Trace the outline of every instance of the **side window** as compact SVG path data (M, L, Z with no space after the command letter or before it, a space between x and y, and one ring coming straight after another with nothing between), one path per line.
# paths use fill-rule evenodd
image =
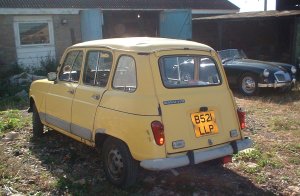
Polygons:
M113 82L113 88L120 90L122 90L128 92L133 92L135 91L137 87L136 74L136 68L135 61L132 57L128 56L121 56L119 59L116 69Z
M87 85L91 85L96 86L105 87L107 84L111 69L112 63L112 55L110 52L104 51L89 51L87 55L87 58L83 76L83 83Z
M81 68L83 57L83 52L81 51L72 51L68 53L64 61L60 71L59 74L59 80L66 81L78 82L79 80Z

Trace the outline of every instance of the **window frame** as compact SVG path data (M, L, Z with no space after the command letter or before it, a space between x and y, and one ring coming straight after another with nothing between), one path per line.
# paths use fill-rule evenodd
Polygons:
M119 55L119 56L117 60L116 65L114 69L114 73L111 83L111 88L118 91L129 93L135 93L137 91L138 87L137 69L136 58L135 60L134 56L127 54L123 54ZM116 76L117 71L119 62L122 57L123 57L126 56L132 58L134 62L135 68L135 75L136 89L135 87L134 91L127 91L126 89L122 90L118 89L120 88L115 88L113 84L114 84L114 80Z
M94 87L105 88L108 86L109 80L112 73L113 67L114 57L113 52L109 50L97 49L90 49L86 51L85 60L83 69L82 78L82 84L88 86ZM85 84L84 78L87 66L88 60L88 56L90 52L105 52L110 53L112 62L111 60L110 72L108 76L107 82L105 86L93 85L86 83ZM94 78L94 82L95 80L97 78Z
M73 49L75 50L70 50L66 52L66 53L63 57L63 62L62 60L61 64L59 68L59 71L57 73L57 81L66 82L79 83L81 78L82 67L84 63L85 59L85 54L84 50L80 49ZM70 75L72 74L69 74L69 76L68 80L61 80L60 77L60 73L62 72L65 61L68 56L71 52L78 52L78 53L73 61L72 60L71 71L72 71L73 66L76 61L76 60L79 55L81 51L82 55L82 60L80 68L80 73L78 81L70 80Z
M53 46L54 44L54 37L53 26L52 17L49 17L44 16L40 17L15 17L14 20L14 26L16 38L16 43L17 47L23 48L30 47L49 46ZM49 41L49 43L35 44L21 44L20 25L26 23L47 23L48 27Z
M189 88L195 88L204 87L221 86L223 83L223 77L220 71L219 65L216 60L216 59L211 56L207 55L195 54L174 54L170 55L164 55L160 57L159 56L158 62L159 72L162 84L167 89L172 89ZM199 59L200 58L208 58L214 62L216 69L217 72L219 76L220 83L217 84L201 85L181 86L169 86L165 84L163 75L161 74L164 73L164 70L162 70L162 59L166 57L195 57Z

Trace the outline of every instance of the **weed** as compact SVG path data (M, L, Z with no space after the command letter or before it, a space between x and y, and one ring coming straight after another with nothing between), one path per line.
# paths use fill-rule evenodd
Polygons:
M295 125L299 125L298 121L292 119L277 117L276 117L272 119L272 129L276 131L285 130L290 130L295 129Z
M265 175L261 173L257 175L255 179L257 183L262 184L266 182L267 182L268 179L266 175L265 177Z
M299 165L300 165L300 158L298 157L292 157L288 159L288 162L292 164Z
M248 167L244 168L245 171L249 173L254 173L258 172L264 167L269 166L273 168L282 168L284 165L282 163L273 152L262 152L259 150L255 149L248 152L242 152L235 155L235 159L239 161L249 162L253 162L257 164L259 166L255 167Z
M23 111L15 110L8 110L6 111L0 111L0 134L6 133L7 132L11 130L19 129L25 126L29 126L30 124L30 120L29 116L24 118L24 117L21 112Z
M82 195L87 194L87 185L82 185L77 183L73 183L72 181L65 177L60 177L57 181L55 185L56 188L63 192L70 193L72 193L72 195Z

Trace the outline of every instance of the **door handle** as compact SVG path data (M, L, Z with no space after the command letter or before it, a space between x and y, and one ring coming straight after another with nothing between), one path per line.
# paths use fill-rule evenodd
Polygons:
M74 94L75 92L75 90L73 89L69 89L67 92L71 94Z
M100 99L100 95L99 94L95 94L90 97L96 100L99 100Z

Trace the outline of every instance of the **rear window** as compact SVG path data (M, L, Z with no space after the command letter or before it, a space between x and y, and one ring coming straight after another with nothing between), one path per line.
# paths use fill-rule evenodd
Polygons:
M215 62L211 57L203 56L165 56L160 58L159 62L160 70L162 81L165 87L170 88L192 87L199 86L204 86L221 85L221 78L217 66Z

